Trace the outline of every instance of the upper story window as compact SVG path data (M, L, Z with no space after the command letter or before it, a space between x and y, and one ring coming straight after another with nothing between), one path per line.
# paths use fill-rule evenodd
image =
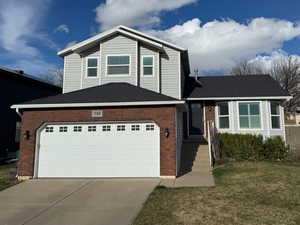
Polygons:
M275 102L271 102L270 104L271 108L271 121L272 129L280 129L280 108L279 103Z
M153 76L154 74L154 57L152 56L142 56L142 74L145 76Z
M98 58L87 58L87 72L86 70L87 77L97 77L98 75Z
M128 75L126 76L130 75L130 56L128 55L124 55L120 56L107 56L107 75Z
M261 128L261 124L260 107L260 103L258 102L241 102L238 104L239 112L239 120L240 128L245 129L257 129Z
M221 102L217 104L218 110L218 120L219 124L218 124L220 129L228 129L230 128L229 111L229 107L228 102Z

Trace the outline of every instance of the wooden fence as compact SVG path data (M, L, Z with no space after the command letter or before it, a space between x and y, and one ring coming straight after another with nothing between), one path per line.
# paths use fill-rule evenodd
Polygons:
M290 147L291 150L297 161L299 161L300 159L300 127L298 126L286 126L286 139L287 143Z

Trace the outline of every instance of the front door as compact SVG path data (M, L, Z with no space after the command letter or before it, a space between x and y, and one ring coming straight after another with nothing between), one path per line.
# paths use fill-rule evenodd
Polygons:
M189 106L189 134L192 135L202 135L203 133L203 108L201 103L191 103Z

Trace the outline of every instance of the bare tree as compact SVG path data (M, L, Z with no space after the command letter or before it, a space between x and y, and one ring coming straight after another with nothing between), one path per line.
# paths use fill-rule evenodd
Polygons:
M265 71L264 70L260 65L250 62L246 60L242 61L239 64L232 68L231 74L234 75L247 75L260 74L264 74Z
M283 57L279 60L273 62L270 69L266 69L261 65L251 63L247 61L243 61L232 69L231 74L236 75L262 74L269 74L277 81L278 81L282 88L288 92L294 98L289 101L285 103L285 112L295 112L298 105L300 105L300 61L296 57L290 56L286 56L288 57Z
M63 83L63 68L57 68L59 69L51 70L50 69L49 73L43 76L45 81L52 84L62 87Z
M59 86L62 87L63 83L63 78L64 72L63 68L58 68L60 69L56 69L54 72L54 83Z
M295 112L297 107L300 103L300 62L297 58L292 56L288 56L279 60L280 61L273 62L272 66L270 70L270 74L274 79L278 81L282 88L288 92L288 94L294 97L289 101L287 102L285 106L285 110L288 112Z

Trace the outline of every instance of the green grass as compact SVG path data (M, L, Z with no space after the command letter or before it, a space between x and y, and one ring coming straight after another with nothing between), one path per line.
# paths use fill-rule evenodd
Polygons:
M140 213L135 220L134 225L144 225L148 224L159 225L191 225L195 224L216 225L294 225L300 224L300 165L289 163L253 162L238 162L220 166L214 169L214 175L217 186L210 188L181 188L173 189L162 187L157 187L149 197Z
M18 183L17 179L14 176L14 172L13 174L14 169L16 166L16 164L9 164L7 165L0 165L0 191L4 190L5 189Z

